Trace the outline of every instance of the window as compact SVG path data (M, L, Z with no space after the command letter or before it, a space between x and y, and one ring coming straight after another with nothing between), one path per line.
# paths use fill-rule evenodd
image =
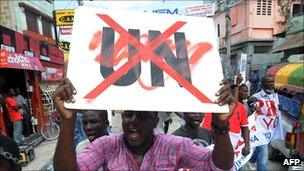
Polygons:
M38 23L37 18L38 18L36 14L26 9L25 12L27 27L28 30L33 31L39 33Z
M43 35L45 36L52 37L52 23L48 20L44 18L41 19L42 23Z
M271 15L272 5L272 0L257 0L257 15Z
M293 4L292 7L292 16L296 16L302 14L303 14L304 8L304 3L302 6L302 10L301 8L301 4Z
M217 24L217 36L220 37L220 24Z
M273 47L271 46L254 46L254 53L267 53L271 52Z

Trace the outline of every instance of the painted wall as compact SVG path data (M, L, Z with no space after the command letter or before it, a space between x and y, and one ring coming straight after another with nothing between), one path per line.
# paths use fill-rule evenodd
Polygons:
M273 39L275 34L277 34L285 30L287 24L282 22L285 20L283 19L279 12L279 7L276 1L272 1L271 6L271 15L257 15L257 0L252 0L248 1L244 1L236 5L231 8L231 21L232 25L231 30L231 43L232 45L255 39L259 40L268 39ZM215 23L220 23L221 26L219 42L220 46L224 46L223 42L223 38L225 37L226 28L225 24L226 22L225 17L225 13L223 12L221 13L217 13L214 17Z
M1 13L0 20L0 24L3 26L5 26L11 29L16 29L15 26L15 15L13 7L13 1L5 1L1 0L0 3L0 15Z

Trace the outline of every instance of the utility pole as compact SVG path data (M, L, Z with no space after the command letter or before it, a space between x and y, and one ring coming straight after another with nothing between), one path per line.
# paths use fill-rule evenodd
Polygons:
M226 50L226 63L225 61L226 65L227 65L231 66L230 61L231 55L231 17L230 19L231 14L229 13L231 13L230 4L230 0L224 0L226 1L225 10L226 15L225 13L226 24L225 26L226 26L225 40ZM232 74L231 70L230 69L230 73L226 73L229 78L233 79L231 74ZM233 69L231 67L229 68Z

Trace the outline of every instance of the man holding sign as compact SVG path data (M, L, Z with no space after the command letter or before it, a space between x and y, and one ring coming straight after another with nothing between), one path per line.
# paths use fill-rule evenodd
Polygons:
M263 171L268 170L268 143L273 139L282 139L283 135L282 136L282 131L280 119L279 101L278 94L274 92L274 78L270 76L264 76L261 81L262 86L262 90L256 93L251 97L253 97L258 99L257 106L256 106L258 110L256 110L257 116L264 117L261 123L259 124L263 124L265 128L263 129L266 130L273 129L273 135L272 135L268 133L266 134L264 130L263 134L266 135L268 134L272 136L264 136L267 137L267 141L265 140L261 145L257 146L256 147L253 155L251 159L250 160L251 163L257 163L257 170L259 171ZM270 126L273 125L273 128Z
M223 75L217 45L217 41L212 19L204 18L166 15L125 11L117 11L80 7L76 9L67 75L68 79L63 80L55 93L54 100L57 110L62 116L61 130L54 158L55 169L74 170L96 170L101 167L107 170L176 170L180 168L187 168L195 170L208 170L231 169L233 165L233 152L228 133L228 119L236 106L236 102L231 93L227 81L223 81ZM213 151L197 146L190 140L171 135L155 134L152 130L157 126L158 118L156 112L166 112L167 111L190 112L208 112L215 113L212 122L215 132L215 146ZM77 157L73 148L73 137L75 117L75 111L70 109L121 110L126 110L122 115L122 123L123 133L117 136L106 136L97 139Z
M214 137L215 145L213 151L197 146L189 139L182 138L171 135L157 134L153 134L153 129L157 127L158 118L156 112L142 111L125 111L122 115L122 123L123 133L115 136L105 136L97 139L77 157L74 148L74 135L76 111L64 108L63 101L75 103L74 97L76 90L68 79L64 79L55 91L54 100L56 108L62 117L62 121L60 125L60 133L54 157L54 168L57 170L96 170L101 167L107 170L176 170L180 168L184 168L196 170L224 170L231 169L233 165L233 151L228 132L229 123L228 119L233 112L236 106L236 100L234 99L227 81L221 83L222 87L217 94L218 98L215 102L221 105L229 104L229 113L225 114L214 114L212 124L214 131Z

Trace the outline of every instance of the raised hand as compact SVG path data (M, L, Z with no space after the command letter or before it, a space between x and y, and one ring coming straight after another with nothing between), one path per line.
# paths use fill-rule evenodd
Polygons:
M72 96L76 94L76 90L68 78L64 78L56 89L54 94L53 99L56 109L60 114L63 119L69 119L75 116L76 110L66 109L63 104L64 101L70 103L70 102L74 103L75 101L74 97Z
M239 85L243 82L243 76L240 74L239 74L236 79L236 85L240 86Z
M216 96L218 96L218 98L215 102L219 104L221 106L227 104L229 105L229 112L227 113L221 113L215 114L212 116L216 119L214 120L217 121L224 122L228 120L233 112L237 105L237 101L232 94L229 84L227 80L222 80L220 84L222 86L218 92L217 91Z

